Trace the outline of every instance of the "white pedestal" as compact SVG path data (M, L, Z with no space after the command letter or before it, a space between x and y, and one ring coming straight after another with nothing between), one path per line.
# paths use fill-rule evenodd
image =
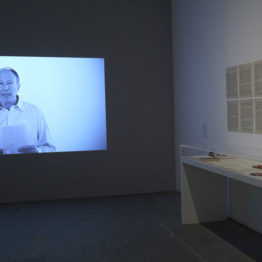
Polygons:
M181 157L181 175L182 223L187 224L208 222L224 220L227 218L227 200L226 183L227 177L231 179L231 188L229 204L231 208L231 218L253 229L258 232L262 233L262 177L250 176L250 173L260 172L251 166L262 164L261 162L241 158L221 159L219 161L203 162L200 156L186 157Z

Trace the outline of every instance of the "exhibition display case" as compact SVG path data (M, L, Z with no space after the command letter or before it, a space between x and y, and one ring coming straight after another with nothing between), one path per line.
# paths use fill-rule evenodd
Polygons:
M181 176L182 210L182 224L200 223L224 220L229 217L261 233L262 231L262 206L261 202L262 196L262 162L259 161L219 152L216 152L206 149L181 145L180 150Z

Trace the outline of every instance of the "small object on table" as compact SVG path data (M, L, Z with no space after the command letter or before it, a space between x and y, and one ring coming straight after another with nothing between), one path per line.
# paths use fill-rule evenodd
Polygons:
M215 157L216 157L216 153L211 151L211 152L208 153L208 156Z
M218 153L211 151L208 153L208 157L209 155L210 157L218 159L218 158L221 159L232 159L236 157L230 155Z
M262 177L262 173L250 173L250 175L255 176L257 176Z
M257 165L253 166L253 168L255 168L262 169L262 165Z

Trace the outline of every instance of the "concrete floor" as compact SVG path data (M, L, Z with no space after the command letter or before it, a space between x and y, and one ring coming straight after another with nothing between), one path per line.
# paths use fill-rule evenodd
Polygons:
M262 261L262 236L255 232L231 220L197 225L181 225L180 216L180 194L174 192L158 193L136 195L74 200L53 201L16 204L0 204L0 262L7 262L68 262L101 262L142 262L197 261L238 261Z

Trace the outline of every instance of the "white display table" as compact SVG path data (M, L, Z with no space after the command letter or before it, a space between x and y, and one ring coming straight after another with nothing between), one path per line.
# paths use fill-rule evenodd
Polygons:
M244 186L250 186L261 195L262 189L262 177L255 176L251 176L250 173L262 173L262 171L251 166L258 165L262 165L262 163L257 161L235 157L216 160L200 160L207 157L207 155L204 156L181 156L181 169L182 223L187 224L207 222L225 220L227 217L227 197L226 182L228 178L235 180L244 184ZM262 231L262 219L257 219L255 218L262 215L262 199L260 198L254 203L247 203L245 209L242 213L241 217L239 221L261 233ZM241 202L250 196L245 196L245 190L242 192L238 192L238 196L234 196L234 206L241 206ZM236 215L233 219L238 220ZM254 216L256 221L253 224Z

